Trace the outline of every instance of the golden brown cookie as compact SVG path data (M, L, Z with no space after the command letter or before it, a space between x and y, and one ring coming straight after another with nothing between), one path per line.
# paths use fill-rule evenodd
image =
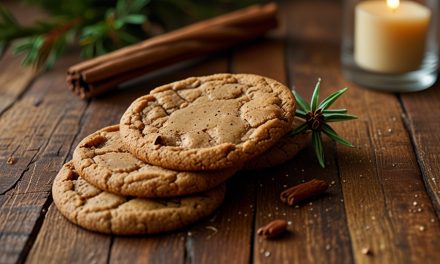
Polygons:
M284 136L272 147L269 150L245 163L243 169L246 170L254 170L265 169L276 166L282 164L291 159L300 151L306 147L310 143L311 139L311 133L304 133L296 135L290 135L289 133ZM293 123L292 128L299 126L303 121L295 118Z
M290 90L280 83L271 79L251 74L217 74L203 77L193 77L162 86L152 90L150 94L139 98L130 106L121 119L121 137L131 152L141 159L151 164L176 170L215 170L233 167L245 162L262 153L272 146L290 129L295 111L295 100Z
M224 198L225 189L224 184L207 192L185 197L174 198L148 199L125 197L102 191L89 184L79 176L75 170L72 162L67 162L55 178L52 189L54 202L61 213L70 221L86 229L103 233L122 234L150 234L171 231L193 223L200 219L209 215L220 205Z
M114 125L100 130L83 139L76 148L73 155L73 162L77 171L86 181L102 190L126 196L147 197L161 197L178 196L206 191L222 183L236 172L236 168L227 169L219 171L193 172L175 171L148 164L138 159L129 152L121 141L119 131L119 125Z

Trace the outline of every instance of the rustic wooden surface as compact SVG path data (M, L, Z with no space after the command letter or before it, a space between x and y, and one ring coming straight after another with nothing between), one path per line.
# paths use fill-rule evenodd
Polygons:
M390 94L371 91L349 82L341 74L339 59L339 48L341 8L340 0L298 0L283 2L280 14L281 26L272 36L242 46L209 59L149 77L138 83L99 98L83 102L68 91L65 84L65 73L68 66L79 60L75 51L64 57L53 71L38 75L28 69L20 68L18 59L8 54L0 60L0 206L0 263L26 262L31 263L437 263L440 259L440 125L439 121L440 84L426 91L413 94ZM317 164L312 148L308 147L296 158L284 165L264 171L240 173L228 182L228 190L225 202L215 214L194 225L171 234L131 237L101 235L76 227L63 218L53 205L51 195L51 184L59 168L71 157L73 148L83 137L104 126L116 123L130 102L155 86L190 76L216 73L219 72L245 72L261 74L281 81L308 97L317 78L323 77L322 94L327 94L346 85L351 88L337 103L359 116L358 120L335 125L336 130L357 147L349 148L326 141L327 168L322 170ZM278 195L284 188L313 178L326 179L331 185L327 195L293 209L279 202ZM278 240L266 241L256 235L256 229L273 219L288 219L290 232ZM6 164L9 157L16 159L14 165Z

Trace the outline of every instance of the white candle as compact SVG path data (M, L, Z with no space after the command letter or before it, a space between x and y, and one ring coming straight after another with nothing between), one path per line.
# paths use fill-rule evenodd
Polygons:
M427 35L431 13L428 8L418 3L410 1L402 1L399 5L399 0L380 0L378 1L367 1L361 2L356 6L355 13L355 33L354 56L357 65L367 70L383 73L401 73L419 69L424 56Z

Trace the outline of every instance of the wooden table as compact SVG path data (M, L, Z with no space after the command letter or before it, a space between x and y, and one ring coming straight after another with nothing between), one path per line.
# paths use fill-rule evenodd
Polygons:
M8 54L0 62L0 263L28 262L39 263L250 263L440 263L440 124L439 120L440 84L424 92L409 94L393 94L371 91L347 81L341 74L339 52L341 1L304 0L283 2L281 10L282 27L271 37L251 43L193 65L165 72L97 99L82 101L67 90L65 83L66 68L79 60L75 52L64 57L53 71L36 76L28 69L19 68L17 59ZM322 96L345 86L351 87L335 106L348 108L350 112L359 116L358 120L335 124L335 130L355 144L355 148L345 147L326 140L325 145L327 164L325 169L319 168L311 146L293 160L284 165L264 171L237 174L229 183L226 200L220 209L212 216L190 227L171 234L134 237L100 235L82 229L70 223L62 217L53 204L51 196L51 184L62 164L69 160L77 143L88 134L107 125L118 123L122 113L133 100L155 86L190 76L216 73L219 72L249 72L265 75L285 83L309 98L318 76L323 78ZM278 195L284 188L313 178L325 179L331 184L328 195L297 207L287 207L279 201ZM256 229L276 217L288 220L290 233L278 240L266 241L256 235ZM16 159L14 165L6 164L9 157Z

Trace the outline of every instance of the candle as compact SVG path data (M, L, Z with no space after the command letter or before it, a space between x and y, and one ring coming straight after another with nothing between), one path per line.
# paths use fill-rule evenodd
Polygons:
M382 73L402 73L411 71L420 68L424 56L428 30L431 14L430 10L421 4L411 1L403 1L399 4L399 0L381 0L379 1L365 1L358 4L355 9L355 35L354 58L358 66L367 70Z

